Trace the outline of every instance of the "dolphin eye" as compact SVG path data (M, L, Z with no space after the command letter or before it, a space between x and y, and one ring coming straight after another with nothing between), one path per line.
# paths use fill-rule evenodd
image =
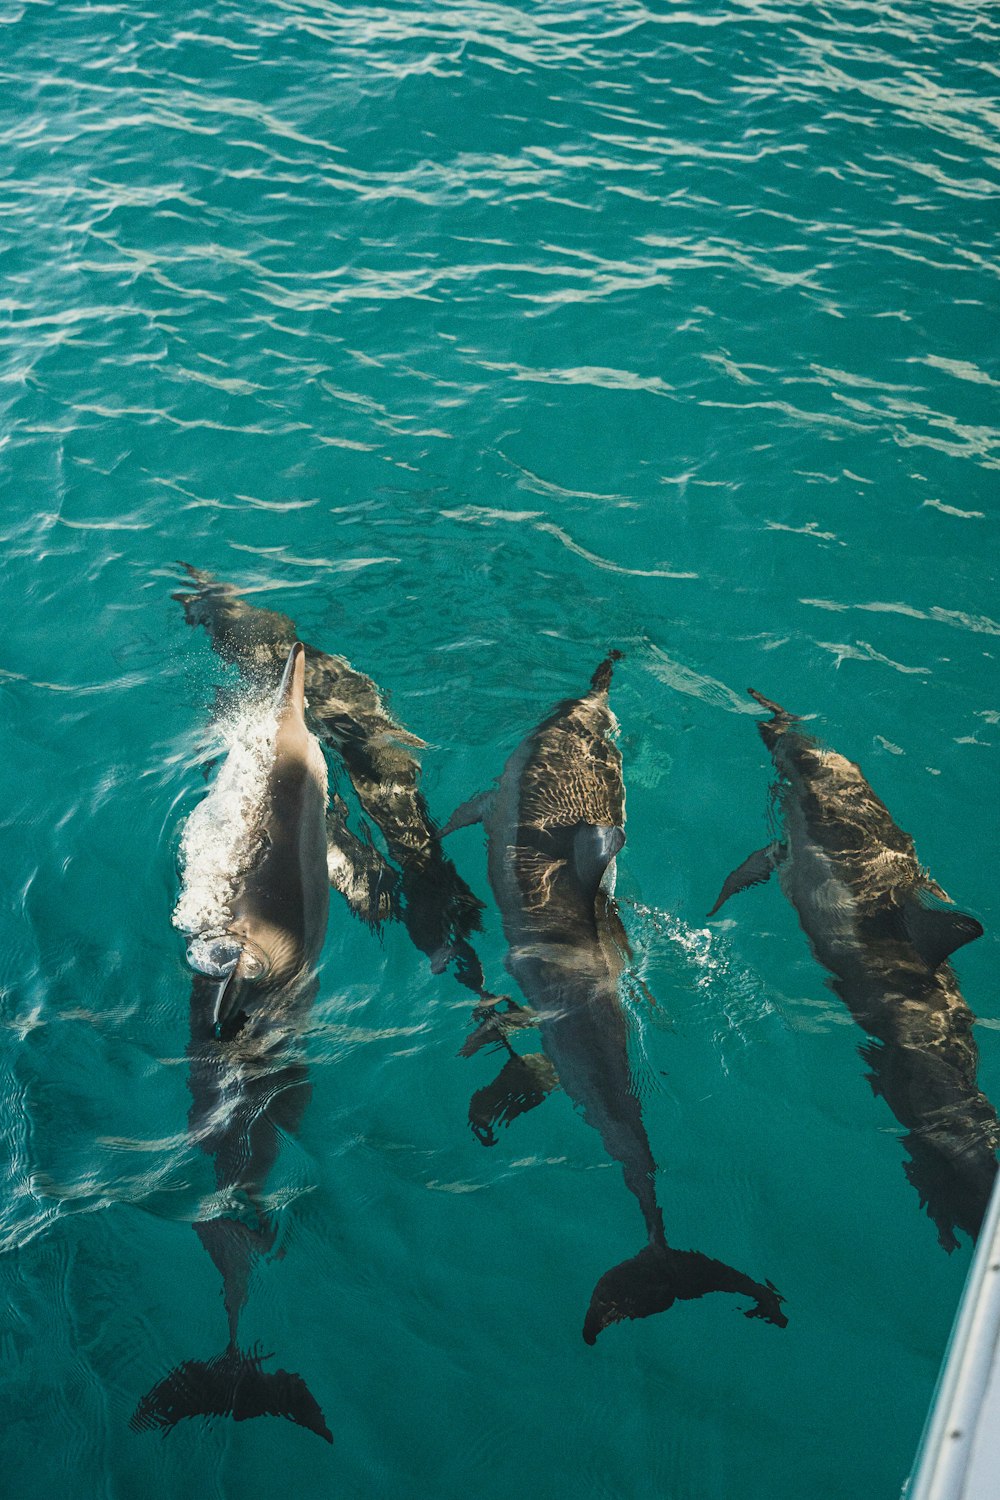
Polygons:
M251 949L245 947L242 951L242 972L245 979L255 980L264 974L266 966L262 958Z

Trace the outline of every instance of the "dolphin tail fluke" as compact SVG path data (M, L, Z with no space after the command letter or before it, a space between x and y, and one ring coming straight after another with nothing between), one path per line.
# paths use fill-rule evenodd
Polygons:
M632 1258L621 1263L605 1273L595 1288L584 1323L583 1336L587 1345L593 1345L601 1331L617 1321L646 1317L669 1309L676 1300L692 1300L713 1292L727 1292L750 1297L754 1305L745 1311L745 1316L764 1320L783 1328L788 1321L781 1309L782 1299L770 1282L760 1283L721 1262L694 1251L677 1251L654 1242Z
M135 1431L159 1429L165 1433L186 1417L232 1416L237 1422L264 1415L280 1416L317 1434L327 1442L333 1441L321 1410L302 1377L281 1369L266 1373L262 1367L265 1357L257 1349L246 1353L231 1345L223 1354L210 1361L187 1361L176 1367L141 1399L128 1425Z

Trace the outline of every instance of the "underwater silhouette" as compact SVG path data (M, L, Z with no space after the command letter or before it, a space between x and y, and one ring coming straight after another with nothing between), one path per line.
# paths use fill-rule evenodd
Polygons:
M638 1254L605 1272L594 1289L582 1331L588 1345L611 1323L667 1310L676 1300L694 1299L716 1291L748 1296L754 1304L745 1314L783 1327L787 1321L776 1289L697 1251L679 1251L668 1244L655 1186L656 1168L629 1066L627 1020L618 985L629 949L613 897L616 856L624 844L624 791L620 755L610 736L615 724L607 699L614 664L621 654L614 651L597 667L586 695L560 703L511 755L495 788L458 808L443 833L482 821L487 831L489 874L509 947L506 963L536 1015L544 1052L568 1095L623 1170L626 1185L640 1205L648 1242Z
M320 1408L301 1377L283 1370L264 1371L261 1352L238 1348L238 1325L255 1262L273 1249L277 1230L261 1201L283 1137L295 1133L311 1093L305 1065L291 1053L316 993L315 967L325 938L329 897L326 862L325 812L327 780L324 756L303 718L304 652L294 643L278 690L273 741L259 807L253 811L253 850L230 895L228 927L193 944L188 954L197 968L191 990L189 1047L190 1135L213 1160L217 1193L226 1210L193 1225L221 1276L230 1337L225 1352L211 1360L182 1362L141 1399L131 1420L133 1429L169 1428L185 1417L227 1414L238 1420L265 1414L282 1416L333 1442Z
M856 765L803 731L799 718L750 689L752 697L772 715L757 726L779 775L778 798L783 814L784 836L754 853L726 879L710 917L736 892L767 880L775 869L819 963L831 974L829 984L872 1040L860 1049L873 1087L905 1129L906 1173L937 1228L940 1244L949 1251L957 1247L955 1228L977 1237L995 1179L1000 1125L995 1110L977 1086L978 1051L973 1036L974 1017L961 994L948 958L955 950L983 934L978 920L955 909L945 891L920 867L912 838L900 829Z
M335 802L328 820L331 880L348 898L353 909L373 925L398 915L416 947L429 958L434 973L453 965L458 980L482 998L488 998L481 965L468 937L480 927L482 905L441 849L437 831L419 787L420 765L410 750L425 744L391 717L374 682L343 659L305 645L307 718L317 735L342 761L362 810L383 835L389 861L374 846L370 834L359 839L347 829L345 804ZM175 593L189 624L204 627L217 654L238 667L248 683L270 687L276 680L297 628L287 616L246 603L233 587L185 563L194 591Z

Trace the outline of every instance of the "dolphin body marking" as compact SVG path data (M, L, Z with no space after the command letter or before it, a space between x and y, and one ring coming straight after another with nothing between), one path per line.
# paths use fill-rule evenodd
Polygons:
M289 1055L291 1039L304 1020L316 992L315 968L325 937L329 898L325 820L327 780L324 756L304 721L304 650L294 643L277 694L273 752L256 818L256 853L231 892L228 929L195 946L204 971L194 974L190 1010L189 1077L191 1134L213 1161L217 1192L224 1210L193 1226L221 1276L230 1337L224 1353L209 1361L186 1360L142 1398L131 1420L132 1429L170 1428L183 1417L228 1414L239 1420L266 1414L280 1415L332 1442L322 1411L301 1377L283 1370L265 1372L259 1350L242 1351L236 1338L254 1261L273 1247L277 1231L261 1203L266 1182L277 1156L282 1134L295 1131L311 1092L304 1064Z
M957 948L983 934L978 920L954 908L945 892L920 866L912 838L901 830L856 765L807 734L796 717L751 689L751 696L773 716L757 725L778 774L785 836L753 854L726 879L710 917L735 893L768 879L775 869L819 963L830 973L829 984L873 1041L860 1050L871 1069L868 1080L906 1130L907 1172L947 1251L957 1247L955 1228L977 1237L996 1174L1000 1121L976 1083L978 1052L972 1033L974 1019L947 959Z
M443 832L482 821L487 833L489 878L500 910L509 950L506 963L536 1013L543 1047L565 1090L623 1170L625 1183L639 1204L649 1242L637 1255L604 1273L594 1289L582 1333L590 1345L609 1324L666 1310L675 1300L697 1298L715 1290L740 1294L754 1300L746 1315L785 1325L776 1289L701 1253L669 1246L655 1187L656 1167L629 1069L627 1024L617 985L628 948L613 899L616 856L624 844L624 793L620 754L609 736L616 725L607 700L613 665L621 653L613 652L596 670L587 694L561 702L510 756L495 788L459 808Z

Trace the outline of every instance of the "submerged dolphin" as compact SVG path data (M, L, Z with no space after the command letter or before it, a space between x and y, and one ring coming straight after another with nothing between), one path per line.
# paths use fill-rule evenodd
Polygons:
M955 909L944 891L920 868L912 839L900 829L855 764L803 732L798 718L750 689L751 696L773 716L757 725L779 774L785 836L753 854L727 878L710 917L736 892L766 880L775 869L818 961L831 973L830 985L873 1041L860 1050L871 1069L870 1082L906 1130L906 1172L937 1228L941 1245L949 1251L956 1247L955 1228L977 1237L996 1174L1000 1127L995 1110L976 1085L978 1054L972 1031L974 1020L947 959L956 949L983 934L979 921Z
M319 737L340 755L365 815L380 829L391 861L399 868L399 876L367 839L360 865L357 845L338 835L347 824L330 815L330 875L339 890L371 893L366 917L375 925L385 916L399 914L415 946L429 957L435 973L453 963L458 980L490 1003L480 962L468 938L480 927L482 905L441 850L437 831L419 787L420 765L409 749L425 743L401 727L387 712L375 683L343 659L306 646L306 685L309 719ZM275 681L288 646L296 639L295 626L287 616L247 604L232 587L187 564L194 591L174 595L183 606L188 624L204 626L218 655L237 666L248 680L264 685Z
M667 1310L677 1299L695 1299L715 1290L750 1296L754 1304L745 1315L786 1325L776 1289L701 1253L669 1246L655 1189L655 1165L629 1067L627 1025L618 985L626 944L612 895L616 856L624 844L624 795L620 754L608 736L616 724L607 703L613 663L621 654L614 651L597 669L585 696L564 701L513 751L495 788L458 808L444 833L482 820L487 831L489 878L500 909L509 949L507 964L536 1013L544 1050L568 1094L623 1170L626 1185L639 1204L649 1243L637 1255L605 1273L594 1290L582 1332L588 1345L611 1323Z
M220 1273L229 1326L226 1352L208 1362L188 1361L173 1370L140 1401L130 1424L136 1429L169 1428L185 1416L228 1414L239 1420L265 1414L281 1415L333 1442L321 1410L300 1376L281 1370L265 1373L259 1352L242 1352L236 1338L254 1259L272 1248L277 1231L263 1208L263 1192L283 1134L295 1131L310 1094L305 1065L289 1058L289 1042L302 1023L316 992L314 971L325 937L329 898L325 822L327 779L323 752L304 724L304 650L294 643L278 690L272 752L254 822L255 853L234 886L227 930L192 945L191 959L205 971L195 974L192 990L189 1086L192 1094L190 1133L213 1160L217 1190L226 1210L193 1226Z

